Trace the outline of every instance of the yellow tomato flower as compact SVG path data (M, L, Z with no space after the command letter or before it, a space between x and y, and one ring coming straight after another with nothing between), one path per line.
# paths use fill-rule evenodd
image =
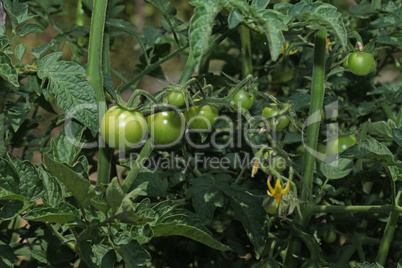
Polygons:
M285 48L282 44L282 47L281 54L284 55L286 50L289 48L289 41L288 43L287 41L286 46ZM299 50L297 49L293 50L292 49L289 53L289 55L293 55L294 54Z
M267 183L269 190L267 190L268 195L272 197L275 197L276 201L276 207L278 207L282 195L287 194L289 191L289 182L286 184L285 189L282 190L282 187L280 182L279 179L277 179L274 190L270 184L270 180L268 178Z
M332 51L332 46L329 45L330 44L331 42L329 38L326 39L326 43L328 46L329 44L328 48L331 53Z

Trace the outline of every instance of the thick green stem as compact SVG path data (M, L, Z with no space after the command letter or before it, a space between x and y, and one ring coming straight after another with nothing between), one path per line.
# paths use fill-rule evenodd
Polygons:
M148 140L145 144L140 153L129 173L125 179L121 186L124 192L128 192L128 191L135 180L141 169L143 165L143 161L147 158L148 158L151 153L153 149L153 145L151 139L148 139Z
M90 85L94 88L96 101L98 106L99 118L102 118L106 110L105 96L103 89L102 63L103 39L106 12L108 0L98 0L94 2L89 42L88 61L88 65L87 74ZM108 159L110 149L99 147L98 164L98 177L97 184L106 184L109 182L110 166L110 159ZM103 144L102 138L99 135L99 144Z
M313 181L313 177L315 157L311 152L315 152L317 147L320 123L320 111L322 107L325 90L324 86L325 70L326 41L327 31L324 28L316 33L314 52L313 78L312 85L310 109L308 123L306 147L304 158L303 175L301 189L301 201L308 204L302 208L302 217L296 216L294 223L299 224L304 228L308 223L312 214L311 203ZM294 256L300 255L301 241L294 236L293 236L289 244L288 249L284 263L284 267L298 267L297 260Z
M402 207L395 206L391 205L373 205L351 206L329 206L323 205L321 206L314 206L313 211L315 213L386 213L393 212L402 213Z
M246 26L242 25L239 28L240 37L241 41L241 45L242 65L242 71L243 77L245 77L250 74L252 74L252 66L253 68L252 62L251 47L250 38L250 34L249 30Z

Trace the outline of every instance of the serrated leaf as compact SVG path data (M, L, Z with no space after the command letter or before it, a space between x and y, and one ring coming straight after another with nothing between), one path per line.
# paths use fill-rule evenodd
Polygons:
M151 222L155 220L154 218L150 218L144 215L140 215L136 213L135 208L133 204L133 200L134 200L141 194L142 190L141 188L138 188L132 191L124 197L116 213L115 212L115 217L119 219L123 222L133 224L143 224L149 222Z
M65 124L63 129L57 137L53 138L50 145L50 149L47 153L49 157L60 163L65 163L71 166L76 160L82 148L82 144L80 143L84 130L84 126L81 124L72 120Z
M381 121L373 122L369 121L368 124L368 131L370 135L379 138L383 140L391 140L393 139L392 132L392 128L396 127L395 123L391 120L387 120L389 121Z
M16 58L21 62L26 50L26 47L24 43L21 43L17 45L14 52Z
M340 179L345 177L352 171L353 167L353 161L350 159L338 159L335 163L337 164L332 163L330 164L323 162L320 163L320 169L324 176L329 179Z
M33 105L31 103L25 102L7 102L6 106L6 110L5 110L8 120L13 128L14 131L17 132L19 128L25 120L30 110Z
M114 28L130 35L137 41L145 53L146 48L144 35L136 30L135 27L128 22L120 19L110 19L106 21L106 25L109 27Z
M390 166L384 165L388 170L389 174L391 177L393 181L402 180L402 168L401 168L397 166Z
M192 185L187 192L187 197L192 199L193 205L195 210L197 214L209 220L210 221L214 214L216 207L222 207L224 202L222 193L220 189L216 186L215 181L211 174L205 174L205 175L195 178Z
M4 204L4 205L0 211L0 219L3 220L11 220L13 219L24 212L25 211L30 207L30 204L26 204L24 207L24 203L20 201L14 200L9 200L8 202Z
M84 260L87 265L91 268L100 268L115 267L117 259L114 249L110 246L103 244L96 244L92 245L86 241L82 241L80 244L80 249Z
M45 203L53 207L57 207L61 202L63 198L63 194L62 189L59 183L55 178L45 171L43 167L41 165L39 168L39 174L43 182L44 187L46 190L43 199Z
M288 14L289 16L293 17L302 22L304 22L310 27L325 28L335 36L340 44L345 50L347 47L347 32L342 19L342 14L338 12L336 7L330 4L318 2L309 3L305 2L299 2L289 9Z
M0 245L0 265L8 265L2 267L14 267L14 265L17 260L17 258L15 254L14 253L14 249L8 245Z
M402 130L398 128L399 129L396 128L392 129L392 134L393 138L397 144L401 147L402 147Z
M254 247L254 249L257 259L260 257L265 247L265 243L268 235L268 225L269 219L267 216L267 214L261 205L261 200L247 193L247 189L234 184L230 186L230 190L225 193L229 195L230 203L237 219L240 220L250 240Z
M79 218L79 211L73 206L68 203L64 202L65 203L60 203L60 205L56 208L44 206L45 205L39 205L30 210L27 214L22 217L25 219L31 221L47 222L64 224Z
M213 24L215 17L220 11L223 7L223 0L193 0L189 3L195 7L194 14L190 22L189 36L190 48L190 55L192 55L194 64L198 70L198 66L201 61L205 49L207 48L209 39L211 35Z
M42 263L43 263L47 264L48 262L47 258L47 254L45 250L37 250L29 249L30 256L31 256L35 259Z
M136 241L129 238L125 236L119 236L115 241L117 246L116 250L123 258L125 265L128 267L136 268L137 267L145 267L151 262L151 257L147 251Z
M389 45L394 46L401 50L402 50L402 32L395 32L395 33L388 35L382 35L378 36L376 41L377 43Z
M18 180L18 190L13 193L23 196L26 201L32 202L40 198L44 195L45 191L43 184L39 176L38 170L36 168L31 162L27 161L22 161L13 156L14 155L9 154L10 163L15 171L17 172Z
M18 35L20 36L24 36L28 34L35 33L43 33L44 31L44 29L39 25L31 23L27 23L18 30Z
M0 76L5 80L11 83L14 87L19 87L18 75L16 70L11 60L8 55L3 52L0 51Z
M341 159L342 158L365 159L374 160L385 164L392 165L396 165L400 164L400 161L396 160L393 155L387 147L381 143L371 137L367 137L366 140L361 140L356 144L349 148L344 152L340 154Z
M48 43L50 44L42 45L36 47L31 50L31 54L37 59L41 59L51 50L57 50L58 48L58 41L54 39L53 39Z
M94 90L85 78L85 69L75 62L58 61L62 54L61 52L57 52L48 55L41 59L38 65L37 76L43 80L48 78L49 82L48 89L56 95L56 103L66 113L69 118L74 118L89 128L94 136L98 131L99 124L98 119L98 113Z
M382 29L386 27L389 27L398 26L402 25L402 18L397 16L391 15L387 15L374 21L370 23L369 28L370 29Z
M3 3L8 15L10 16L13 25L13 29L14 29L18 26L36 17L35 15L29 14L28 13L28 4L16 1L6 0L2 0Z
M5 135L5 115L2 113L0 113L0 158L4 156L6 153Z
M90 181L86 179L81 175L77 173L69 167L52 159L46 154L44 154L43 161L44 164L51 174L66 186L70 190L77 201L81 205L82 209L89 205L91 198L95 195L92 187Z
M163 222L158 223L154 226L151 227L154 233L154 237L163 236L178 235L186 237L194 240L204 244L212 248L222 251L227 251L231 249L229 247L214 239L210 233L204 228L200 228L195 220L197 217L191 216L190 212L187 212L188 215L183 214L171 215L168 217L164 218Z
M229 29L232 29L236 27L241 23L242 23L244 18L243 14L238 11L239 10L233 9L229 14L228 19L228 23Z
M112 209L113 214L120 206L125 195L125 194L121 187L119 182L118 181L117 177L114 177L108 186L106 190L106 202Z
M251 6L257 9L257 10L260 9L265 9L268 5L270 1L271 0L253 0L251 4Z

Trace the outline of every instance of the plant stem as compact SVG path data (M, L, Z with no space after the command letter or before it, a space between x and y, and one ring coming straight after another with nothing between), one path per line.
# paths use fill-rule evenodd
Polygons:
M73 242L66 242L66 241L65 237L54 228L52 224L48 223L46 224L51 231L52 231L55 236L59 239L61 243L67 246L74 251L75 251L75 247Z
M141 169L142 168L144 159L148 158L148 157L151 153L153 149L153 145L151 139L148 139L141 151L133 166L121 186L124 192L128 192L128 191L135 180Z
M103 89L103 78L101 66L102 66L103 37L107 5L108 1L106 0L98 0L94 2L89 42L88 61L88 66L87 73L89 84L95 89L95 96L98 107L99 118L102 118L106 110L105 96ZM110 149L99 147L98 164L98 177L97 184L107 184L109 180L110 168L110 159L108 159ZM99 135L99 144L103 144L102 138Z
M306 150L304 156L303 175L301 189L301 201L307 203L306 207L302 207L302 217L296 215L295 224L299 224L305 227L309 221L312 214L311 202L314 166L315 158L309 151L309 147L315 153L317 145L320 123L320 109L322 108L325 91L324 85L325 71L326 39L327 33L326 28L316 32L314 54L313 76L310 108L309 117L309 122L307 132ZM293 255L300 255L301 241L294 236L293 235L289 243L288 249L284 263L284 267L297 267L298 260Z
M243 77L246 77L247 75L252 74L253 67L252 62L251 49L250 38L250 34L249 30L246 26L242 25L240 25L239 30L241 42L241 46L242 66L242 71Z
M178 82L179 85L182 85L188 81L191 77L194 71L195 67L196 67L194 63L194 59L192 55L190 54L188 57L187 61L184 68L182 75Z
M391 205L373 205L351 206L333 206L324 205L320 206L314 206L313 208L313 212L316 213L386 213L393 212L402 213L402 207L395 206Z

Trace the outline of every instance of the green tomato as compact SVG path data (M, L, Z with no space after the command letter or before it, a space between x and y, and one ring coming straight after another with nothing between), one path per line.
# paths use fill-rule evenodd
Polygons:
M349 56L343 63L344 68L349 69Z
M190 107L185 114L186 120L190 128L191 128L195 130L207 130L211 128L216 122L219 112L218 108L212 105L206 104L195 107Z
M133 147L137 144L144 139L148 129L146 121L142 114L138 112L134 111L129 111L124 109L117 106L113 106L104 115L101 122L100 132L102 137L109 146L117 148L128 148Z
M280 110L276 108L272 107L267 107L263 110L262 115L262 117L270 119L268 121L269 128L270 126L271 128L275 126L275 129L279 131L282 130L288 126L290 122L290 119L285 115L284 115L277 119L275 118L280 112Z
M244 88L240 88L233 97L233 101L240 106L248 110L249 109L253 106L255 98L254 93L251 91L247 92ZM233 87L229 92L229 95L234 89Z
M306 145L302 144L300 145L296 148L295 153L299 156L303 156L305 151L305 146ZM324 144L320 143L318 144L317 145L317 151L322 154L326 154L326 146Z
M335 230L332 228L326 228L323 233L323 240L327 243L332 243L336 241L337 236Z
M158 145L174 145L182 135L184 132L185 125L184 124L184 119L182 115L177 113L174 111L164 111L166 112L161 112L154 114L148 116L147 119L150 135L154 143Z
M283 172L286 169L287 165L285 158L279 155L275 155L275 156L272 155L273 151L269 152L266 152L264 155L265 161L269 163L270 167L272 168L279 173ZM271 153L271 158L270 156Z
M174 91L170 91L168 95L168 103L171 105L178 107L182 106L185 104L185 100L184 93L180 91L176 90Z
M277 208L275 204L275 199L269 196L266 196L263 201L263 203L262 205L265 211L269 214L273 215L277 214Z
M375 63L375 61L373 55L369 53L356 51L351 54L350 55L348 59L348 63L350 71L354 74L360 76L364 76L368 74L373 70Z
M287 66L286 66L282 68L277 68L277 70L273 72L273 77L281 82L285 83L290 81L293 78L294 74L294 70L291 68Z
M354 136L349 135L347 136L341 136L328 142L327 147L327 152L330 154L339 154L343 152L347 149L355 144L357 142Z

